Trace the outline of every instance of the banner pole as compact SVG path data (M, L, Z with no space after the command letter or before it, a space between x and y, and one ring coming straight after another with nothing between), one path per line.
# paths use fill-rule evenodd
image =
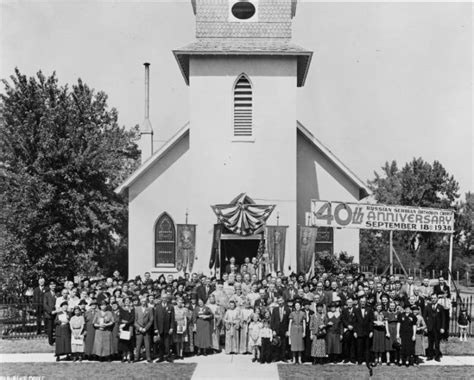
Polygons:
M393 275L393 232L391 229L390 234L389 242L390 248L390 253L389 258L390 262L389 267L390 265L390 272L389 270L390 275Z
M449 260L448 269L449 267L448 276L448 285L451 286L452 272L453 251L453 233L451 233L450 236L449 256Z

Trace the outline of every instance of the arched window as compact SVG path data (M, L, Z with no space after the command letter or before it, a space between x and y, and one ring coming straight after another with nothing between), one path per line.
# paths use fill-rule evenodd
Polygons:
M165 211L159 218L155 226L155 266L175 267L176 262L176 235L175 224L169 215Z
M245 74L241 74L237 80L234 87L234 137L252 137L252 103L253 105L252 88L251 83Z

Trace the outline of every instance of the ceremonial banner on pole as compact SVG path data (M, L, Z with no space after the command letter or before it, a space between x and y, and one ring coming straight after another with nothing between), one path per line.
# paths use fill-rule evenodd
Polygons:
M311 200L311 217L310 224L314 226L348 228L362 229L399 230L429 232L454 233L454 214L453 210L405 206L374 204L342 203L344 202Z
M265 233L266 239L266 246L270 262L273 263L272 266L274 272L283 271L284 265L285 253L286 237L286 233L288 226L268 226L267 224Z
M195 256L196 227L196 225L188 224L177 224L177 266L178 271L182 270L186 273L192 272Z
M311 269L314 258L315 245L316 241L317 232L317 228L311 227L302 226L298 226L297 265L297 272L307 274Z
M212 269L215 265L216 269L216 273L220 266L220 242L222 230L222 224L218 223L220 224L214 224L213 239L209 264L209 269Z

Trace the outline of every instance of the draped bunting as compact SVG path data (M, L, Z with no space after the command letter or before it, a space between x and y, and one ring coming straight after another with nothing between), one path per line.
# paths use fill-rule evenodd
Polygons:
M269 257L270 262L272 262L272 267L274 272L283 271L284 265L285 253L286 237L286 233L288 226L268 226L267 224L265 233L267 242L266 244L267 250Z
M216 269L220 268L220 239L222 231L222 225L220 224L215 224L214 226L213 237L213 241L211 250L211 254L209 264L209 269L212 269L215 265Z
M244 193L242 193L227 205L217 205L211 206L219 221L228 229L232 232L239 235L244 236L252 235L261 232L266 221L273 211L276 205L258 205L249 197Z
M178 224L177 227L177 257L176 266L178 271L182 270L186 273L192 272L195 257L196 225L186 224Z
M298 240L297 265L297 269L298 273L302 273L306 274L311 271L312 266L312 262L314 259L315 246L317 233L317 228L313 227L298 226Z

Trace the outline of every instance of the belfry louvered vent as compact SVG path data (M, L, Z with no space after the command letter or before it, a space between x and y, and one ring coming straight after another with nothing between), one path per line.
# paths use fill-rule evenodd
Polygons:
M244 75L240 76L235 85L234 92L234 137L252 137L252 88L248 78Z

